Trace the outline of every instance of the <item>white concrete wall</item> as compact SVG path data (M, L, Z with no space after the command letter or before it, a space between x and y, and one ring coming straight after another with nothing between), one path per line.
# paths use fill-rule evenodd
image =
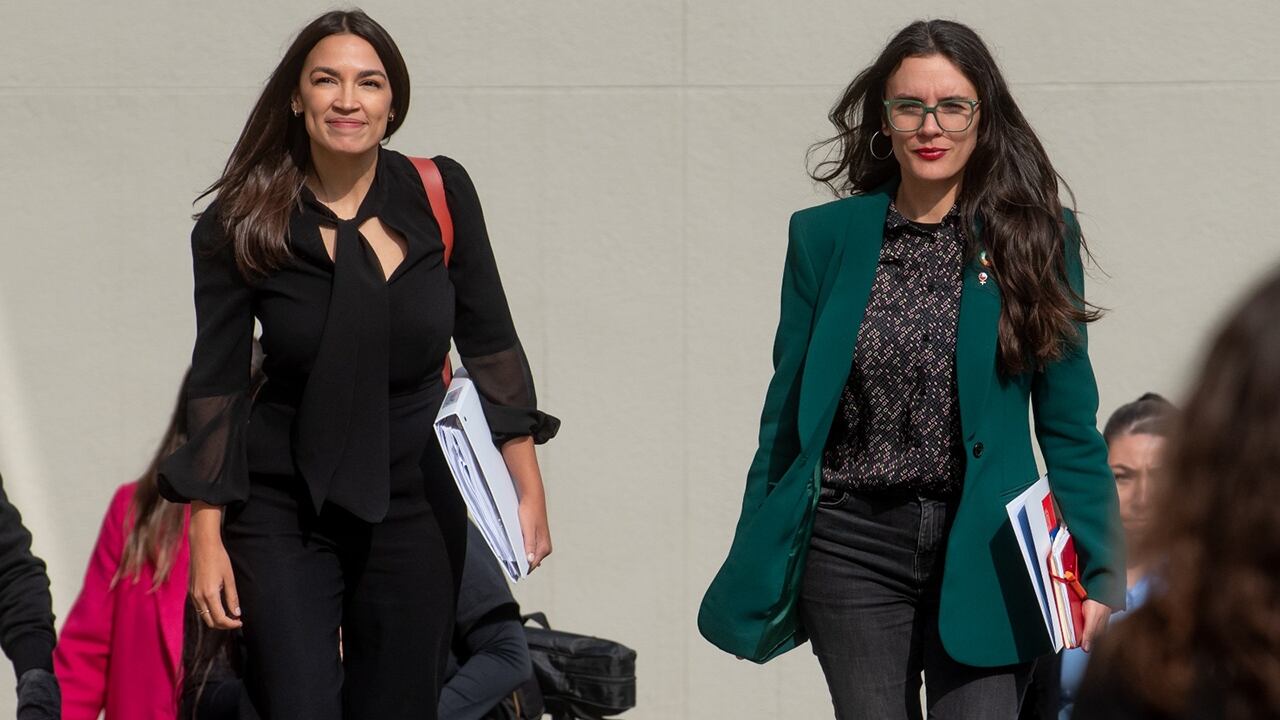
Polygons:
M974 25L991 45L1052 157L1077 192L1087 234L1106 274L1094 272L1090 297L1113 311L1091 336L1105 412L1151 388L1176 397L1214 320L1243 288L1280 258L1273 203L1280 189L1280 63L1272 41L1280 10L1274 0L1213 4L1190 0L865 3L758 0L600 0L421 2L370 0L364 7L399 39L414 78L413 109L392 147L414 154L446 153L466 164L480 189L511 301L547 409L565 419L563 435L543 452L556 554L518 595L561 627L623 640L639 651L640 703L632 719L830 717L820 670L806 647L763 668L744 664L711 648L695 632L696 606L729 541L767 379L788 213L827 198L804 175L804 150L827 131L825 114L843 87L899 27L920 16L952 17ZM215 178L263 81L296 30L328 6L321 3L0 0L0 322L0 469L50 565L56 612L62 617L74 599L104 507L114 488L142 471L164 425L193 336L187 239L194 195ZM0 717L13 713L11 683L0 674Z

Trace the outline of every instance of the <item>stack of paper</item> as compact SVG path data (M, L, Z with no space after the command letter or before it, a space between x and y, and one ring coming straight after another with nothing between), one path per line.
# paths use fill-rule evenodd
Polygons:
M1046 475L1005 506L1007 511L1055 652L1079 646L1082 624L1081 597L1073 597L1072 586L1080 587L1076 581L1075 554L1069 530L1059 522Z
M443 452L474 523L478 527L495 556L513 583L526 576L529 570L518 513L518 498L514 484L501 453L495 445L481 405L478 390L463 368L459 368L454 374L435 422L435 428Z

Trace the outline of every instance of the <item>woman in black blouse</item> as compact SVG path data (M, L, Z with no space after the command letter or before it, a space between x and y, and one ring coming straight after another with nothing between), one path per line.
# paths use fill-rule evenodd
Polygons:
M191 501L191 586L195 609L210 627L245 629L247 704L262 718L435 718L466 542L466 513L430 427L445 393L441 373L452 338L487 404L488 419L517 485L527 554L535 568L551 550L543 491L533 445L553 437L559 422L537 410L530 373L507 307L474 187L460 164L438 157L457 240L447 268L441 234L415 169L406 157L379 146L405 121L410 91L404 60L385 30L359 11L326 13L303 29L269 79L221 176L210 188L218 197L200 216L192 236L198 328L189 386L191 440L164 465L163 482L168 498ZM247 390L254 318L261 322L266 384L252 398Z

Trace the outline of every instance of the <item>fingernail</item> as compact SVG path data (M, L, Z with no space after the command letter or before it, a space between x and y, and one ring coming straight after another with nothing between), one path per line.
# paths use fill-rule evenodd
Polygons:
M535 557L533 553L529 553L527 556L527 561L532 564L535 560Z

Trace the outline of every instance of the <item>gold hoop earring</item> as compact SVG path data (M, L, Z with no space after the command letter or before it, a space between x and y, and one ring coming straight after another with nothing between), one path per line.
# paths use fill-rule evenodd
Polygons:
M892 142L891 142L889 151L883 156L877 155L874 150L874 142L877 137L884 136L888 140L888 136L879 131L878 131L871 136L869 144L869 150L873 159L877 161L883 161L888 159L893 156L893 151Z

